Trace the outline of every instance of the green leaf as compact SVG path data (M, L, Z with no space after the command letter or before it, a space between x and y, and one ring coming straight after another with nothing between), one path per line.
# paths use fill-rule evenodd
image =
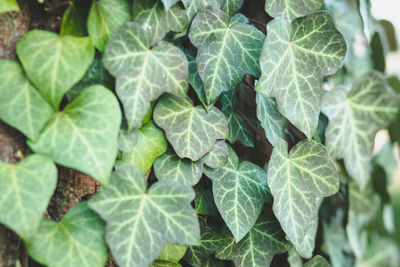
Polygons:
M202 175L203 171L203 163L200 161L194 162L188 159L182 159L175 155L172 150L159 157L154 163L154 171L156 176L158 180L172 180L180 184L188 185L192 186L196 184L200 179Z
M184 256L187 249L187 246L183 246L170 243L166 243L162 252L158 255L157 259L176 263L180 261L183 257Z
M0 162L0 223L5 225L14 231L23 239L28 241L35 233L52 195L56 187L57 179L57 169L53 162L47 158L43 156L35 154L27 157L17 164L13 165Z
M190 22L196 14L202 9L208 6L213 6L217 7L223 11L228 17L229 18L240 9L243 4L244 0L190 0L190 4L189 4L186 9L189 20Z
M182 245L196 245L200 237L199 224L195 213L190 204L194 197L194 192L190 187L168 180L156 182L147 190L147 183L143 173L128 164L117 167L112 176L110 186L99 193L90 202L90 207L100 214L107 223L106 232L106 240L117 263L121 266L147 266L160 254L166 242Z
M16 0L0 0L0 14L2 13L14 11L20 11L19 6Z
M167 10L181 0L161 0L165 7L165 10Z
M108 257L108 253L106 244L104 240L104 223L99 216L92 211L88 206L86 200L72 208L63 218L59 223L47 220L43 220L33 240L25 243L29 255L38 262L45 265L57 267L73 267L77 266L98 267L104 266Z
M287 236L301 256L307 258L311 257L311 252L306 253L302 253L302 244L313 222L317 217L316 198L320 198L332 195L338 191L339 185L339 180L335 166L324 146L312 140L306 140L302 141L292 148L290 154L288 154L288 145L286 141L282 139L277 141L269 162L267 173L269 187L274 198L273 206L273 210Z
M240 82L245 74L250 74L254 76L259 76L260 72L259 65L259 58L265 35L253 26L243 23L232 23L224 13L216 7L206 7L199 12L194 19L191 25L189 36L192 43L198 48L197 60L198 71L200 76L204 82L204 87L207 103L209 104L216 100L223 91L233 90Z
M150 46L152 36L150 30L134 22L127 22L118 29L110 40L105 52L103 62L105 67L112 74L117 77L116 86L116 92L122 102L128 123L128 131L132 130L141 126L141 121L146 114L150 106L150 101L157 99L163 92L168 92L184 98L188 87L188 65L186 57L181 50L171 44L163 43L153 47Z
M212 192L207 188L206 188L200 184L195 187L194 186L195 192L195 208L196 214L203 215L210 215L215 217L219 215L218 214L217 208L215 204Z
M268 35L265 41L260 60L262 74L256 86L256 91L268 97L274 97L276 101L279 112L283 115L309 138L312 138L317 127L322 95L322 81L324 76L333 74L342 66L346 50L346 45L342 35L335 27L331 16L328 12L320 11L305 17L296 19L290 24L286 19L276 19L268 23L267 29Z
M151 44L153 45L159 42L164 38L167 33L171 31L176 32L180 32L184 31L188 24L188 19L185 11L178 4L167 10L165 10L160 0L135 0L133 8L133 21L136 22L144 27L150 27L152 32L152 37Z
M288 252L288 257L287 259L290 266L291 267L301 267L303 266L303 262L301 257L300 256L293 247L291 247Z
M165 138L164 132L157 127L151 120L149 122L135 132L136 138L135 136L136 141L135 144L130 152L121 154L119 164L123 163L127 163L132 164L136 168L140 170L145 173L150 169L157 157L165 153L167 149L167 142Z
M387 127L391 120L395 119L400 103L399 98L393 93L387 85L383 77L378 72L371 72L364 75L357 80L349 92L342 88L335 88L324 95L323 100L322 111L329 117L329 123L326 130L326 144L330 155L335 159L343 158L348 172L361 188L365 188L370 176L372 155L375 135L378 130Z
M192 100L185 98L185 99L170 95L162 97L158 102L153 114L154 120L166 133L166 137L171 144L178 156L182 158L188 158L193 161L197 161L212 149L217 140L227 138L228 132L227 122L223 114L215 107L211 109L208 113L200 106L193 106Z
M90 1L84 0L74 0L69 6L65 12L63 16L60 32L60 35L64 35L83 36L87 35L86 22L90 7Z
M269 142L273 145L281 138L285 138L285 129L287 125L287 119L281 115L277 109L275 102L273 99L264 96L264 95L257 93L256 96L257 114L257 118L259 119L264 130L267 138Z
M2 97L0 99L0 119L4 121L11 126L19 130L23 133L30 139L35 140L40 130L53 113L51 106L44 100L40 94L30 83L18 62L9 60L0 60L0 93Z
M94 57L94 49L92 41L90 37L60 36L52 32L40 30L32 30L25 35L18 43L16 47L17 53L27 75L32 82L51 105L57 110L64 95L71 87L81 79L92 62Z
M99 51L103 52L109 39L115 30L121 25L125 22L131 19L131 8L129 2L126 0L100 0L95 2L94 0L90 10L87 21L87 30L90 36L93 38L93 42L95 46Z
M322 256L318 255L314 257L306 263L305 262L304 267L329 267L331 266Z
M271 0L265 2L265 10L270 16L275 17L280 17L289 20L290 22L299 17L302 17L311 13L321 8L324 0Z
M102 184L106 186L117 154L117 140L118 132L121 121L121 114L118 101L110 91L102 86L96 85L86 89L79 94L74 100L65 107L63 111L55 113L45 126L36 142L28 142L30 148L34 151L48 156L60 165L76 169L92 176Z
M261 211L264 202L268 200L269 191L266 182L266 172L260 167L247 161L239 163L239 159L233 149L229 147L228 161L224 167L217 169L205 168L204 172L213 182L213 193L216 205L222 217L238 243L250 230L255 223Z
M228 139L232 144L239 140L244 146L250 147L254 147L253 137L252 133L241 116L235 113L235 109L238 108L238 101L235 90L222 93L220 101L222 105L222 109L221 110L227 119L228 120L229 134Z
M206 165L211 168L220 168L224 166L227 163L228 159L228 147L224 140L218 140L214 145L211 151L210 151L202 158L202 162Z
M244 0L220 0L220 8L229 18L231 17L242 7Z
M261 266L270 266L272 260L275 255L288 251L290 244L285 238L285 234L280 227L279 223L271 214L261 214L256 223L247 235L240 242L236 244L233 238L229 236L225 238L223 243L217 248L216 257L222 259L229 260L233 260L236 267Z

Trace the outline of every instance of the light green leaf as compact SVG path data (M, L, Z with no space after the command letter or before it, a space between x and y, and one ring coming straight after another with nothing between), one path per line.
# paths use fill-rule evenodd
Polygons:
M193 106L192 100L185 98L185 99L170 95L166 95L159 100L153 114L154 120L166 133L166 137L171 144L178 156L182 158L188 158L193 161L197 161L212 149L217 140L227 138L228 132L227 122L223 114L217 108L213 107L208 113L200 106Z
M229 134L228 139L232 144L239 140L244 146L250 147L254 147L253 137L254 138L252 133L241 116L235 113L235 109L238 108L238 100L236 94L236 90L232 90L227 92L222 93L220 101L222 105L222 109L221 110L227 119L228 120Z
M314 257L306 263L305 262L304 267L329 267L331 266L322 256L318 255Z
M285 138L285 129L287 125L287 119L281 115L277 109L275 102L273 99L264 96L264 95L257 93L256 96L257 113L257 117L260 121L265 133L268 140L272 145L281 138Z
M182 159L175 155L173 151L169 151L157 159L154 163L154 171L156 176L158 180L172 180L178 183L192 186L196 184L200 179L202 175L203 171L203 163L200 161L194 162L188 159Z
M259 58L263 42L265 37L264 34L251 25L240 23L232 23L224 13L216 7L206 7L199 12L194 19L191 25L189 36L192 43L198 48L197 61L198 72L204 83L204 87L207 103L209 104L216 100L223 91L233 90L240 82L245 74L250 74L254 76L259 76L260 72L259 65Z
M0 119L4 121L11 126L19 130L29 138L35 140L40 130L53 113L51 106L44 100L40 94L30 83L18 62L9 60L0 60L0 92L1 96L0 101Z
M34 151L48 156L60 165L76 169L92 176L106 186L117 154L117 138L121 120L121 114L118 101L112 93L107 89L100 85L96 85L88 88L83 91L70 103L64 109L64 110L53 115L45 126L36 142L28 142L30 148Z
M20 10L18 4L16 0L0 0L0 14L2 13L14 11L18 11Z
M176 32L181 32L185 30L188 24L188 19L185 11L178 5L173 6L167 10L165 10L160 0L135 0L133 8L133 21L143 25L143 27L150 27L152 32L152 37L151 44L153 45L159 42L164 38L167 33L171 31Z
M181 0L161 0L165 7L165 10L167 10L180 1Z
M162 260L156 260L149 266L152 267L181 267L182 265L178 263L171 262Z
M190 4L186 7L187 15L190 22L196 14L202 9L208 6L212 6L217 7L223 11L228 17L229 18L240 9L243 4L244 0L191 0Z
M38 262L45 265L53 267L74 267L78 266L95 267L101 267L105 265L108 257L108 253L106 244L104 240L104 223L99 216L92 211L84 201L72 208L63 218L59 223L47 220L43 220L33 240L25 243L29 255Z
M273 206L273 210L287 236L301 256L307 258L311 257L311 253L306 255L302 251L302 244L313 222L317 216L316 199L332 195L338 191L339 185L339 181L336 169L332 160L331 160L325 147L312 140L306 140L302 141L292 148L290 154L288 154L288 145L286 141L282 139L277 141L269 162L267 173L269 187L274 198Z
M224 167L217 169L213 169L205 167L204 172L213 182L213 193L216 205L222 217L235 238L238 243L250 230L255 223L261 211L263 204L268 199L269 191L266 182L266 172L260 167L247 161L239 163L239 159L233 149L229 147L229 152L228 161Z
M352 178L356 181L360 188L364 188L368 182L370 177L372 155L375 135L378 130L387 127L391 121L396 117L400 103L399 99L391 90L387 85L383 77L378 72L370 72L359 78L354 84L352 89L348 92L342 88L335 88L324 95L323 100L322 111L329 117L329 122L326 132L326 144L329 152L333 159L343 158L345 163L346 168Z
M132 130L141 126L141 121L146 114L150 106L150 101L157 99L163 92L168 92L184 98L188 87L188 65L186 57L181 50L171 44L163 43L153 47L150 46L152 36L150 30L144 28L139 24L132 22L127 22L118 29L110 40L105 52L103 61L104 65L113 75L117 77L116 86L116 91L124 107L125 113L128 123L128 131Z
M327 12L322 11L294 20L291 25L286 19L276 19L269 23L267 27L268 36L265 41L260 60L262 74L256 86L256 91L266 96L275 98L279 112L283 115L309 138L312 138L317 127L322 95L322 81L324 76L333 74L342 66L346 50L346 46L343 36L335 27L331 15Z
M311 13L321 8L324 0L270 0L265 2L265 10L270 16L275 17L281 17L290 21L291 23L295 18L302 17Z
M121 25L125 22L131 19L131 8L128 0L100 0L95 2L94 0L90 10L87 21L87 30L89 34L93 39L93 42L95 46L99 51L103 52L109 39L115 30Z
M52 32L40 30L32 30L25 35L18 43L16 47L17 53L27 75L32 82L56 111L64 95L70 88L82 78L93 60L95 51L90 37L60 36Z
M136 168L140 170L145 173L150 169L157 157L165 153L167 149L167 142L165 138L164 132L160 129L151 121L150 121L142 127L136 131L136 140L135 144L130 152L126 153L121 153L120 160L118 164L125 163L132 164Z
M183 246L170 243L167 242L164 247L163 251L158 255L157 259L176 263L180 261L185 254L186 250L187 250L187 246Z
M64 13L60 30L60 35L87 36L87 31L86 22L90 7L91 2L86 0L74 0L69 6Z
M194 197L194 192L190 187L181 185L170 180L160 181L154 184L148 189L146 180L143 173L128 164L118 166L112 176L110 186L95 196L90 202L90 207L100 214L107 223L106 232L106 240L117 263L121 266L148 266L160 253L167 242L183 245L195 245L199 241L200 233L198 221L195 213L190 204Z
M291 247L288 252L288 257L287 259L290 266L291 267L302 267L303 265L302 258L300 256L293 247Z
M13 165L0 162L0 223L5 225L14 231L23 239L28 241L35 233L52 195L56 187L57 179L57 169L53 162L47 158L43 156L35 154L27 157L17 164Z
M211 168L220 168L224 166L227 163L228 159L228 147L224 140L218 140L214 145L214 146L211 151L210 151L202 158L202 162L206 165Z
M246 237L236 244L233 238L229 236L225 238L223 243L217 248L216 257L222 259L229 260L233 260L236 267L261 266L269 266L274 256L288 251L290 244L285 238L285 234L280 227L279 222L271 214L261 214L259 218Z

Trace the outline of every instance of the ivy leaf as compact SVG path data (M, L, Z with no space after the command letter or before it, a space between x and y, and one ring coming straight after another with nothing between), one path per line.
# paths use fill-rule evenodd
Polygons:
M264 202L267 201L269 192L266 182L266 172L260 167L247 161L239 163L239 159L233 149L229 146L228 162L221 168L217 169L205 168L204 172L213 182L213 193L216 205L221 215L234 237L236 242L239 242L250 230L255 223L261 211Z
M99 216L90 209L86 201L84 201L72 208L63 218L59 223L47 220L42 221L38 230L31 242L25 243L29 255L39 263L50 266L67 266L65 267L83 266L92 267L105 265L108 257L108 253L106 244L104 240L104 223Z
M220 0L220 9L229 17L231 17L242 7L244 0Z
M151 43L152 45L160 42L169 31L180 32L184 31L188 24L188 19L185 11L178 5L173 6L167 10L165 10L160 0L138 0L134 2L133 11L133 21L137 22L145 27L151 27L152 35L152 39Z
M108 41L112 34L118 27L131 18L131 8L127 0L100 0L98 1L94 1L90 9L87 21L87 30L89 34L93 38L93 42L95 46L99 51L103 52Z
M197 14L192 23L189 35L190 41L198 48L197 61L198 72L204 83L204 87L207 103L209 104L216 100L222 92L234 89L240 82L245 74L250 74L254 76L259 76L260 72L259 65L259 58L265 35L253 26L243 23L233 22L220 10L216 7L211 6L203 9Z
M274 198L273 206L273 210L288 238L293 244L297 251L301 254L302 250L302 243L313 221L317 217L316 199L332 195L338 191L339 185L339 179L333 162L330 158L327 151L324 146L312 140L308 140L302 141L295 146L288 156L288 145L286 141L282 139L276 142L276 143L268 165L267 175L269 187ZM301 256L306 257L311 257L302 253Z
M9 60L0 60L0 93L2 97L0 99L0 119L4 121L11 126L19 130L23 133L30 139L35 140L40 130L47 121L53 112L51 106L44 100L40 94L30 83L18 62Z
M187 246L183 246L170 243L166 243L162 252L158 255L157 259L175 263L179 262L183 257L184 256L187 249Z
M342 88L335 88L324 95L323 100L322 111L329 117L329 123L326 130L326 143L329 153L334 159L343 158L345 163L346 168L350 175L362 189L367 185L370 176L372 155L375 135L378 130L386 127L396 116L400 102L398 97L393 93L387 85L383 77L378 72L370 72L359 78L354 84L352 89L348 92Z
M211 151L210 151L202 158L202 162L206 165L211 168L220 168L224 166L227 163L228 159L228 147L224 140L218 140L214 145L214 146Z
M215 217L219 215L218 214L217 208L215 204L212 192L207 188L206 188L200 184L195 187L194 186L195 192L195 208L196 214L203 215L210 215Z
M90 1L82 0L74 0L68 7L64 13L60 30L60 35L86 36L87 34L86 20L90 9L90 5L91 5Z
M240 242L236 244L233 238L230 236L225 237L221 245L217 248L216 257L222 259L229 260L233 260L236 267L259 266L269 266L274 256L288 251L290 244L285 238L285 234L280 227L279 222L271 214L261 214L259 218L248 234Z
M243 4L244 0L191 0L190 4L186 6L187 14L190 22L196 14L202 9L208 6L214 6L220 8L229 18L240 9Z
M23 239L28 241L35 233L52 195L56 187L57 179L57 169L53 162L47 158L43 156L35 154L27 157L17 164L13 165L0 162L0 223L5 225L14 231Z
M134 22L127 22L118 29L110 40L105 52L103 62L105 67L112 74L117 77L116 86L116 92L123 104L125 113L128 123L128 131L141 126L141 119L145 116L150 106L150 101L157 99L163 92L169 92L178 96L184 97L188 88L188 65L186 57L181 50L171 44L163 43L153 47L150 46L152 35L150 30Z
M64 110L53 115L45 126L36 142L28 142L31 149L37 153L43 154L48 156L60 165L76 169L92 176L102 184L107 185L110 173L117 155L117 140L118 132L121 121L121 114L118 101L113 94L107 89L100 85L96 85L88 88L83 91L70 103L64 109Z
M203 173L203 163L200 161L194 162L188 159L182 159L176 156L171 150L160 157L156 159L153 166L155 174L158 180L172 180L178 183L192 186L198 183Z
M147 190L147 183L143 173L127 163L117 167L113 174L109 187L98 194L90 201L90 207L100 214L107 223L106 232L106 240L119 266L148 266L162 250L166 242L175 243L181 245L196 245L200 237L199 224L195 213L190 204L194 197L194 192L190 187L168 180L156 182Z
M161 0L165 7L165 10L167 10L180 1L181 0Z
M222 109L221 110L227 119L228 123L229 131L228 139L232 144L239 140L244 146L250 147L254 147L253 136L252 132L250 130L242 117L235 113L235 109L238 108L238 102L235 89L227 92L222 93L220 101L222 105Z
M128 163L132 164L136 168L140 170L145 173L150 169L157 157L165 153L167 149L167 142L165 138L164 132L157 127L152 121L150 121L138 130L135 132L136 138L135 136L136 141L135 144L130 152L121 154L119 164Z
M2 13L14 11L18 11L20 10L18 4L16 0L0 0L0 14Z
M260 58L262 74L256 86L256 91L268 97L274 97L276 101L279 112L283 115L309 138L312 138L317 127L322 95L322 80L325 75L333 74L342 66L346 50L346 45L342 35L335 27L331 15L327 12L322 11L294 20L291 25L286 19L276 19L270 22L267 27L268 35L265 40L263 51Z
M162 97L158 102L153 114L154 120L166 133L166 137L179 157L183 158L187 157L193 161L197 161L212 149L217 140L226 138L228 134L228 129L227 122L223 114L215 107L211 109L208 113L200 106L195 107L190 99L185 99L170 95Z
M285 138L285 129L287 125L287 120L278 111L274 100L265 96L261 94L257 93L256 96L257 114L257 118L259 119L264 130L267 138L269 142L273 145L281 138Z
M290 21L291 23L295 18L302 17L311 13L321 8L324 0L269 0L271 1L266 1L265 6L265 10L270 16L275 17L281 17Z
M94 58L94 49L92 41L90 37L60 36L52 32L40 30L32 30L25 35L18 43L16 47L17 53L20 60L28 77L54 109L58 110L59 105L65 93L76 83L81 79L92 62Z
M331 266L322 256L318 255L314 257L305 264L304 263L304 267L329 267Z

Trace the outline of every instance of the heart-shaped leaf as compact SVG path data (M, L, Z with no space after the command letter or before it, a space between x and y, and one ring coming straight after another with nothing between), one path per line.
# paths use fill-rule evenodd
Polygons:
M352 89L348 92L343 88L336 88L326 93L323 98L322 111L329 117L329 122L326 132L326 145L331 156L336 159L343 158L348 172L361 188L365 188L369 180L371 168L371 162L375 136L377 131L388 126L391 121L395 118L400 105L399 98L388 87L383 77L378 72L370 72L359 78L354 84Z
M42 264L49 266L60 267L74 267L78 266L93 267L100 267L105 266L108 256L107 246L104 240L104 230L105 226L101 218L90 209L85 201L72 208L63 218L59 223L47 220L42 221L38 230L31 242L25 243L28 252L31 257Z
M260 167L247 161L239 163L239 159L233 149L229 146L228 162L222 168L216 169L205 167L204 172L213 182L213 193L216 205L222 217L238 243L250 230L255 223L261 211L264 202L268 200L269 192L266 182L266 172Z
M110 186L95 196L90 202L90 207L100 214L107 222L106 233L106 240L117 263L121 266L148 266L162 250L166 242L175 243L181 245L195 245L200 237L199 224L195 213L190 204L194 197L194 193L191 188L177 183L170 180L160 181L154 184L148 189L144 174L129 164L125 164L116 168L111 180Z
M119 128L121 121L121 114L118 101L112 93L107 89L100 85L96 85L88 88L83 91L70 103L64 109L64 110L53 115L42 131L37 141L28 143L32 150L38 153L45 154L61 165L79 170L92 176L106 186L117 154L118 141L117 141Z
M158 102L153 114L154 120L166 133L166 137L173 147L178 156L182 158L187 157L193 161L197 161L212 149L217 140L226 138L228 134L227 122L223 114L215 107L211 109L208 113L200 106L193 106L192 100L180 98L172 95L168 95L162 97Z
M128 124L128 131L140 127L142 118L145 116L150 106L150 101L156 99L166 91L181 97L185 96L188 88L188 65L186 57L180 49L168 43L162 43L151 48L151 43L152 35L151 30L133 22L125 22L116 32L110 40L105 52L103 63L110 73L117 77L116 86L117 94L123 104Z
M198 49L197 60L198 72L204 83L204 87L207 103L209 104L216 100L223 91L233 90L240 82L245 74L250 74L254 76L259 76L260 72L259 65L259 58L263 42L265 37L264 34L251 25L235 21L229 21L229 19L219 8L210 6L203 9L197 14L192 23L189 34L190 40Z
M256 91L266 96L275 98L279 112L283 115L309 138L312 138L317 127L322 95L322 81L324 76L333 74L342 66L346 50L346 44L342 35L335 27L331 16L328 12L320 11L305 17L296 19L290 24L286 19L276 19L269 23L267 27L268 36L266 38L260 60L262 74L256 86Z
M295 18L302 17L311 13L321 8L324 0L270 0L265 2L265 10L270 16L275 17L281 17L290 21L291 23Z
M90 37L60 36L52 32L40 30L32 30L25 35L18 43L16 48L18 56L29 78L54 109L58 110L59 105L65 93L76 83L81 79L92 62L94 57L94 49L92 41Z
M40 130L53 113L51 106L45 101L37 90L30 84L18 62L9 60L0 60L0 92L1 96L0 101L0 119L4 121L8 124L24 133L30 139L35 140Z
M165 153L167 149L167 142L165 138L164 132L160 129L151 121L150 121L141 128L135 131L136 139L135 144L130 152L125 153L121 153L119 164L122 163L130 163L136 168L140 170L145 173L150 169L157 157Z
M89 34L93 39L93 42L95 46L99 51L103 52L106 45L113 32L122 24L126 21L130 20L131 16L131 9L130 4L128 0L101 0L97 1L93 1L88 17L87 22L87 30Z
M42 217L45 211L56 186L57 178L57 169L53 162L47 158L43 156L35 154L27 157L17 164L13 165L0 162L0 223L5 225L14 231L23 239L28 241L36 231Z
M338 191L339 185L339 181L336 169L324 146L312 140L308 140L302 141L292 148L290 154L288 154L288 145L285 140L281 139L276 143L268 165L267 175L269 187L274 198L273 206L273 210L288 238L299 253L302 249L302 243L312 222L317 217L316 199L332 195ZM309 257L312 255L301 255L304 257Z

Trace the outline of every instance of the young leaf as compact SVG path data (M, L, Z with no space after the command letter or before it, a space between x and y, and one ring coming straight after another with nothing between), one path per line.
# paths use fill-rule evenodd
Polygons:
M174 262L176 263L180 261L183 257L184 256L187 249L187 246L183 246L170 243L166 243L163 250L162 251L158 256L157 258L158 260L162 260L170 262Z
M103 62L105 67L112 74L117 77L116 86L117 94L122 102L124 107L125 113L128 123L128 131L140 127L142 118L145 116L150 106L150 101L157 99L163 92L168 92L181 97L185 96L188 88L188 65L186 57L181 50L171 44L163 43L153 47L150 46L152 35L150 30L134 22L127 22L118 29L110 40L105 52Z
M122 153L120 159L120 163L130 163L136 168L140 170L145 173L150 169L157 157L165 153L167 149L167 142L165 138L164 132L157 127L151 120L149 122L135 132L136 138L136 142L131 151L127 153Z
M268 140L272 145L281 138L285 138L285 129L287 125L287 119L281 115L277 109L275 102L273 99L264 96L264 95L257 93L256 96L257 113L257 117L260 121L265 133Z
M313 221L317 217L316 198L324 197L332 195L338 191L339 185L339 181L336 169L332 160L331 160L325 147L312 140L308 140L302 141L292 148L290 154L288 154L288 145L286 141L282 139L276 142L267 170L268 182L269 187L274 198L273 206L273 210L288 238L293 244L297 251L301 254L302 248L302 243ZM304 255L303 252L302 257L310 257L311 255Z
M324 0L270 0L265 2L265 10L270 16L275 17L281 17L290 21L291 23L295 18L302 17L311 13L321 8Z
M0 0L0 14L2 13L14 11L18 11L20 10L18 4L16 0Z
M34 154L27 157L17 164L13 165L0 162L0 223L5 225L14 231L23 239L27 241L34 235L55 189L57 181L57 169L53 162L44 156Z
M309 138L312 138L317 127L322 94L322 80L325 75L333 74L342 66L346 50L346 44L341 33L335 28L331 15L327 12L321 11L295 20L290 24L287 20L278 18L269 23L267 27L268 36L265 41L260 60L262 74L256 86L256 91L268 97L274 97L279 111L283 115Z
M93 1L88 17L87 22L87 30L89 34L93 39L93 42L95 46L99 51L103 52L108 41L114 31L122 24L126 21L130 20L131 16L131 8L128 0L100 0L98 1Z
M348 172L361 188L365 188L369 180L371 168L371 163L375 135L377 131L386 127L396 116L400 103L399 97L394 94L388 87L383 77L378 72L371 72L362 76L355 82L351 91L347 93L343 88L335 88L324 95L323 100L322 111L329 117L329 122L326 132L326 143L329 153L334 159L343 158Z
M260 72L259 65L259 58L263 42L265 37L264 34L252 26L244 23L232 21L219 9L211 6L203 9L197 14L192 23L189 35L190 40L198 49L197 60L198 71L200 76L204 82L204 87L207 103L209 104L216 100L223 91L233 90L240 82L245 74L250 74L254 76L259 76Z
M60 36L52 32L40 30L32 30L25 35L18 43L16 47L17 53L27 75L32 82L55 110L57 110L64 95L71 87L81 79L92 62L94 57L94 49L92 41L90 37Z
M222 259L229 260L233 260L236 267L261 266L269 266L274 256L288 251L290 244L285 238L285 234L282 230L277 220L269 214L261 214L259 218L248 234L240 242L236 244L234 240L231 236L226 236L221 245L217 248L216 257Z
M266 182L266 172L260 167L247 161L239 163L239 159L233 149L229 146L228 162L222 168L216 169L205 167L204 172L213 182L213 193L216 205L221 215L234 237L236 242L239 242L250 230L255 223L261 211L264 202L268 200L269 191Z
M104 240L104 223L99 216L90 209L86 201L84 201L72 208L63 218L59 223L47 220L42 221L38 230L31 242L26 242L25 244L28 252L31 257L42 264L49 266L60 267L76 267L74 266L99 267L104 266L108 257L107 247Z
M87 36L87 31L86 22L90 7L91 2L86 0L76 0L72 2L64 13L60 30L60 35Z
M117 167L112 177L110 185L94 197L90 202L90 207L100 214L107 223L106 232L106 240L117 263L121 266L148 266L162 250L166 242L182 245L196 245L200 237L199 224L195 213L190 204L194 197L194 193L191 188L169 180L161 181L154 184L148 189L144 174L129 164L125 164Z
M200 106L193 106L192 100L185 98L185 99L170 95L166 95L159 100L153 114L154 120L166 133L166 137L179 157L183 158L187 157L193 161L197 161L206 154L213 148L216 141L220 139L226 139L228 134L228 129L227 122L223 114L215 107L211 109L208 113Z
M306 263L305 262L304 267L331 267L331 266L322 256L318 255L314 257Z
M106 186L117 154L117 142L118 132L121 121L121 114L118 102L114 95L107 89L100 85L96 85L88 88L83 91L70 103L64 109L64 110L53 115L45 126L36 142L28 142L30 148L34 151L48 156L60 165L76 169L92 176Z
M4 121L11 126L19 130L27 136L30 140L35 140L40 130L53 113L51 106L44 100L40 94L30 83L26 77L19 63L15 61L7 60L0 60L0 92L1 96L0 101L0 119Z

